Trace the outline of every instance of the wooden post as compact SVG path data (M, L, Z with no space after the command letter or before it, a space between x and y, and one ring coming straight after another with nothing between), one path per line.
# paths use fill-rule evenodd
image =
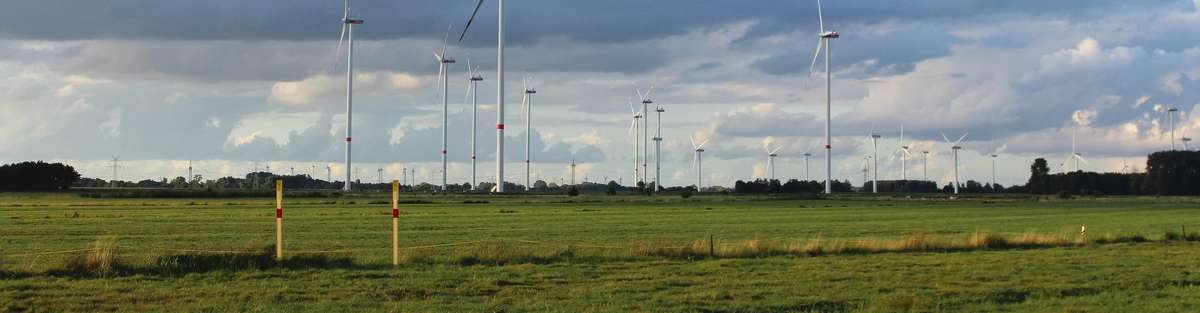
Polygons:
M280 179L276 181L276 200L277 205L276 210L276 261L282 261L283 257L282 238L282 219L283 215L282 210L283 188L282 180Z
M715 257L715 240L714 235L710 234L709 243L710 247L709 251L710 257Z
M1188 239L1185 225L1181 225L1181 237L1180 237L1182 241L1188 241Z
M398 219L399 215L398 206L399 184L398 180L393 180L392 201L392 257L394 266L399 266L399 257L398 250L399 246L398 233Z

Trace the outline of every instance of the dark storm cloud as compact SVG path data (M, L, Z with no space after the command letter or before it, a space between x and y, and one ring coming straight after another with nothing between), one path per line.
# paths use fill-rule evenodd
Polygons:
M335 0L262 0L258 1L202 0L161 1L147 0L101 0L97 1L44 0L40 1L9 1L0 12L0 35L24 39L67 40L99 38L193 40L249 39L322 40L338 36L342 2ZM665 36L728 22L753 19L761 22L754 34L768 34L783 30L815 28L815 2L786 0L754 1L639 1L633 0L593 1L531 0L509 2L506 7L510 40L515 44L528 44L547 37L566 37L589 42L621 42ZM889 19L957 19L983 15L1008 14L1045 15L1082 18L1099 11L1125 10L1166 5L1184 7L1189 2L1180 0L1155 0L1133 1L1111 0L1004 1L986 0L921 0L900 2L872 0L868 1L826 1L826 15L831 27L853 24L868 24ZM405 1L359 0L352 3L356 16L366 19L367 23L358 34L364 39L440 38L448 24L463 25L475 1ZM468 42L475 45L486 45L492 42L495 24L495 1L487 1Z

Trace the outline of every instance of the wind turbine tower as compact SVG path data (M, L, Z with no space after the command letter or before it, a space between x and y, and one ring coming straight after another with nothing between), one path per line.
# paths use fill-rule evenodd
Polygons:
M640 137L641 139L640 130L641 119L644 117L643 112L638 112L630 101L629 106L632 118L629 132L633 137L633 163L634 167L633 176L633 184L636 185L640 178L640 170L639 163L641 162L640 157L640 144L641 146Z
M441 192L448 192L447 179L448 163L448 106L448 81L448 69L450 64L457 62L446 54L446 49L449 32L448 29L441 52L442 53L435 52L434 55L439 64L439 78L438 82L442 90L443 100L442 125L442 141L441 158L442 164L441 173L442 175Z
M348 4L348 0L344 1L344 15L342 19L342 35L339 39L339 46L338 51L340 52L343 38L347 42L346 103L346 134L345 175L346 179L343 188L344 191L351 191L352 159L352 119L353 97L353 74L354 70L353 63L354 49L353 31L354 25L360 25L366 22L362 19L354 19L350 17L350 9Z
M528 78L526 78L523 83L523 95L522 107L526 114L525 118L526 122L525 162L526 175L526 188L531 190L532 186L530 179L531 169L531 136L532 132L531 119L531 106L532 96L538 92L536 90L528 86Z
M990 156L992 160L991 164L992 170L992 176L991 183L994 189L996 185L996 160L998 156L997 154L991 154Z
M928 151L921 151L922 155L923 167L923 181L928 181L928 171L927 173L928 165L928 155L931 153Z
M693 137L689 137L694 150L693 161L693 166L697 171L697 182L696 187L698 193L702 188L703 169L702 164L702 153L706 151L702 147L709 141L706 140L697 145Z
M1181 140L1183 144L1183 147L1185 151L1190 151L1189 144L1191 140L1192 142L1192 138L1186 137L1182 137Z
M1170 133L1170 137L1171 149L1172 151L1176 150L1175 139L1175 130L1174 115L1180 112L1178 108L1173 107L1168 109L1167 113L1169 121Z
M819 24L819 38L812 64L810 67L810 74L814 72L815 66L818 59L822 54L822 46L824 49L824 62L826 78L825 80L826 98L825 146L826 171L825 180L825 194L832 194L831 183L832 179L831 112L831 85L830 56L830 47L833 39L840 38L840 33L833 31L826 31L823 20L823 14L820 0L817 0Z
M811 153L806 152L802 155L804 156L805 172L805 181L809 181L810 180L809 169L809 160L811 156Z
M477 173L476 169L477 155L477 113L478 103L477 99L478 93L477 84L484 79L482 75L477 74L478 66L472 68L468 58L468 74L470 83L468 92L471 97L472 104L471 141L471 151L470 155L471 163L471 190L476 190L477 182Z
M574 157L572 157L570 166L571 168L571 185L575 186L576 182L576 165Z
M873 175L872 178L872 193L878 193L878 162L877 151L878 149L877 144L878 140L881 136L873 133L873 130L870 136L873 147L872 158Z
M949 144L953 153L954 158L953 181L953 190L956 195L959 193L959 175L958 171L959 165L959 160L958 153L962 148L960 145L961 141L968 135L966 134L962 135L958 140L954 142L950 142L943 132L942 136L948 145Z
M505 111L504 88L505 74L504 41L505 32L504 23L504 0L497 0L498 8L497 49L497 102L496 173L495 177L496 183L495 192L500 193L505 193L504 174L504 115ZM458 41L462 41L485 0L479 0Z
M659 105L654 112L657 112L656 134L653 139L655 142L655 153L656 167L654 183L655 185L654 192L656 192L663 187L661 187L661 143L663 139L661 136L661 119L662 113L666 111ZM645 101L651 101L648 97Z

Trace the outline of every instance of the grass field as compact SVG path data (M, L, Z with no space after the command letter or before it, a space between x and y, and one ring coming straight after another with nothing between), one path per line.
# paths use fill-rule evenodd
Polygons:
M858 312L922 311L939 312L1006 311L1017 312L1194 312L1200 310L1200 242L1169 241L1166 234L1188 226L1190 234L1200 233L1200 200L1181 198L1117 198L1035 201L1026 198L948 199L850 198L811 200L721 196L681 197L532 196L526 197L404 196L400 224L404 265L391 267L390 205L384 195L331 198L297 198L285 200L285 254L313 260L266 268L220 266L161 271L166 256L201 258L224 251L263 251L274 243L274 199L89 199L67 194L0 194L0 308L10 311L277 311L281 312L442 311L522 311ZM903 241L918 234L930 241L959 243L980 232L1012 238L1033 234L1067 239L1071 244L999 249L934 249L912 252L820 254L737 253L749 246ZM84 275L66 270L71 259L91 252L40 254L90 248L98 241L115 244L115 257L126 270L103 275ZM704 243L712 236L719 257L645 252ZM1080 226L1087 225L1089 239L1145 237L1153 242L1078 243Z

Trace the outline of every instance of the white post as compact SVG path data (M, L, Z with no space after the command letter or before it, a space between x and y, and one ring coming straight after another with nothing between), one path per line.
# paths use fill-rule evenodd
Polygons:
M655 181L654 192L657 192L661 186L661 143L662 139L661 134L661 114L666 111L660 107L656 109L657 115L656 132L655 141L656 147L655 154L656 164Z

